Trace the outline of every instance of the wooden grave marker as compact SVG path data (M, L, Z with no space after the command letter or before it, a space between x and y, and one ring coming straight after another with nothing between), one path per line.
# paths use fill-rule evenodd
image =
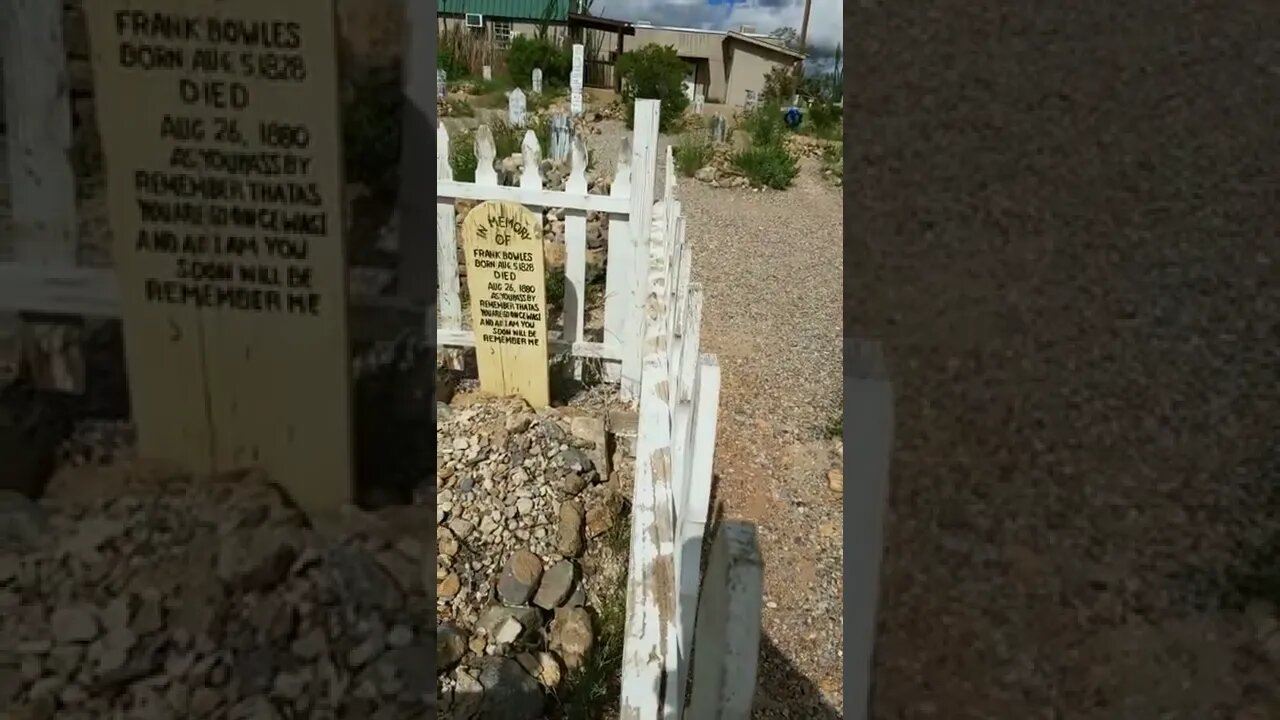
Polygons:
M517 87L510 91L508 98L508 123L514 127L524 127L526 123L527 100L524 92Z
M107 180L108 213L115 239L114 262L119 280L132 404L142 456L179 463L195 473L216 473L261 466L305 508L333 507L352 496L351 388L334 0L283 2L279 0L94 0L85 4Z
M479 379L482 391L499 396L519 395L535 408L545 407L550 403L544 264L541 217L521 204L506 201L485 201L469 211L462 225L462 232Z
M575 43L572 47L572 63L570 77L570 103L571 113L576 116L582 114L584 110L584 99L583 95L585 54L584 45Z

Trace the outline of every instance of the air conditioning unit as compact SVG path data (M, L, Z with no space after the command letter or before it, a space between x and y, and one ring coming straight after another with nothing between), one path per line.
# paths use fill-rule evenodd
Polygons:
M469 28L482 28L484 25L484 19L482 14L474 13L467 13L465 16L465 26Z

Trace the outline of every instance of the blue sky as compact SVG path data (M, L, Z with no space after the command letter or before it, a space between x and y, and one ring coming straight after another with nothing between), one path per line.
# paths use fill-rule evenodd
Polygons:
M710 4L726 0L596 0L591 7L594 14L622 20L647 20L655 24L711 29L734 29L741 25L754 25L759 32L766 33L778 27L789 26L799 29L802 22L804 0L740 0L734 4ZM809 41L813 46L832 47L843 41L843 10L841 0L812 0L812 6L809 31Z

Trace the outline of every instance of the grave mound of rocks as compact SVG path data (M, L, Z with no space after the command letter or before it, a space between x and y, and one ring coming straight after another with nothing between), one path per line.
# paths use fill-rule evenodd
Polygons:
M600 592L625 582L626 500L634 463L627 460L628 440L611 432L602 413L566 407L535 412L517 400L500 400L458 408L438 407L437 604L441 718L535 720L544 716L547 695L561 687L574 671L590 662L596 639L592 608Z
M695 172L694 178L699 181L715 187L724 187L735 188L746 187L750 184L748 180L733 164L734 147L728 143L717 143L712 146L712 156L708 164Z
M120 465L61 472L39 504L12 492L0 497L0 706L13 718L323 718L412 717L426 709L433 693L429 571L433 555L426 506L408 506L369 514L353 509L309 517L293 507L281 491L257 475L198 480Z

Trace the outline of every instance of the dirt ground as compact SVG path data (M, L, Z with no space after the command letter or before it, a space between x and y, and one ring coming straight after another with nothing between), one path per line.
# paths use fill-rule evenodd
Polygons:
M860 8L849 45L848 216L851 223L844 306L848 335L884 340L897 393L897 426L883 576L874 716L878 720L929 718L1132 720L1280 717L1274 604L1234 579L1256 553L1275 574L1276 495L1277 325L1280 291L1276 262L1280 84L1280 7L1273 3L1143 3L1087 6L948 3L924 17L895 4Z

